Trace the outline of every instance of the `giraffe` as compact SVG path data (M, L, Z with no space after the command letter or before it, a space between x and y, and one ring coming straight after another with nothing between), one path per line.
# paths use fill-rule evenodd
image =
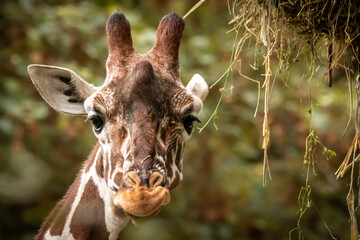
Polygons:
M155 45L146 54L140 54L133 48L130 24L122 13L115 12L106 21L106 30L108 46L108 57L106 63L106 77L102 86L96 87L88 83L70 69L52 66L33 64L28 67L29 76L40 94L51 107L62 113L87 116L86 121L91 121L94 134L98 141L64 196L56 205L42 225L35 239L117 239L121 231L131 220L156 214L162 207L170 202L170 191L178 185L182 179L184 142L192 135L194 122L199 122L198 116L203 106L203 101L208 93L208 86L200 75L195 74L185 88L182 84L179 74L178 52L185 23L179 15L173 13L163 17L158 26Z

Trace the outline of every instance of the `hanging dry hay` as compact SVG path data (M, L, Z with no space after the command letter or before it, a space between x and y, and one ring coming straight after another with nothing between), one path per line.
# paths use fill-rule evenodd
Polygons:
M238 45L242 45L249 39L255 39L256 48L262 45L266 47L266 53L262 60L265 67L264 80L262 84L264 99L263 141L264 157L264 165L263 172L265 186L267 176L270 177L270 173L267 152L270 139L270 127L267 119L268 113L269 99L271 95L271 88L275 80L271 70L271 56L276 55L279 61L277 72L287 70L289 65L309 49L314 64L314 59L319 59L317 53L326 51L327 55L326 59L321 64L327 66L328 70L324 80L332 87L332 69L339 67L344 68L348 81L351 105L349 125L353 111L353 92L355 92L356 103L355 108L355 124L356 134L346 157L336 173L337 178L342 177L347 171L351 169L351 177L350 188L347 200L351 223L351 240L358 239L358 230L355 214L355 201L353 185L354 173L354 164L360 160L359 150L360 146L360 95L359 90L360 82L359 78L360 60L360 0L339 1L333 0L236 0L232 1L228 0L229 12L233 15L233 19L228 23L234 26L231 31L244 32L244 36L240 39L236 40ZM239 63L237 67L241 77L241 59L233 59ZM254 64L250 66L257 70L258 64L254 54ZM259 80L252 80L259 84Z
M297 32L302 35L306 36L311 46L314 47L318 41L324 37L328 40L328 62L329 70L328 78L329 86L331 86L331 69L336 66L345 51L348 51L351 57L353 64L349 64L348 68L352 67L358 71L358 67L360 63L359 58L360 36L360 2L356 0L344 1L336 1L320 0L312 1L308 0L302 1L284 1L280 0L274 5L289 26L296 27ZM338 50L333 49L338 44Z

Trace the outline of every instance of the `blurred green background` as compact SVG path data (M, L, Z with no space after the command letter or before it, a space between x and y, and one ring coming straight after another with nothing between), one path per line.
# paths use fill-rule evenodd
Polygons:
M271 127L271 136L269 156L273 180L268 182L266 189L262 185L262 103L257 118L253 117L257 101L257 84L243 78L235 71L230 74L228 87L216 118L217 130L211 122L201 134L195 133L186 146L184 161L184 182L173 191L171 204L164 207L161 213L136 227L130 223L121 236L126 239L195 239L288 239L289 231L296 227L298 215L298 194L305 181L305 171L303 164L305 141L311 123L323 144L337 153L336 157L326 160L319 149L315 165L316 175L310 174L312 208L307 211L300 224L306 239L331 239L327 226L338 239L349 239L349 219L345 200L348 189L349 176L337 181L334 173L344 157L354 134L352 124L346 136L342 138L349 116L349 94L344 72L340 70L334 70L333 88L328 88L323 80L326 69L320 64L312 81L303 76L308 70L307 59L301 58L299 62L291 63L288 72L279 75L274 85L270 105L269 119ZM0 13L0 103L0 239L32 239L44 218L64 194L96 141L89 124L81 117L74 117L56 113L41 98L32 84L27 73L27 66L32 63L55 65L72 69L89 82L100 86L105 77L105 62L108 55L104 28L107 17L115 10L123 12L131 23L134 46L138 51L143 53L150 49L155 41L157 25L163 15L174 11L183 16L197 1L138 0L116 1L55 0L51 1L29 0L9 0L1 2ZM228 69L235 32L225 33L233 27L227 24L231 19L226 1L211 0L206 2L188 17L180 51L181 76L185 85L194 73L200 73L210 85ZM263 82L263 68L252 70L254 52L260 60L266 49L258 48L255 53L254 44L245 45L241 57L243 74ZM220 95L221 82L213 88L204 104L201 120L205 122L213 112ZM313 103L312 118L308 114L310 99ZM292 239L298 239L295 231Z

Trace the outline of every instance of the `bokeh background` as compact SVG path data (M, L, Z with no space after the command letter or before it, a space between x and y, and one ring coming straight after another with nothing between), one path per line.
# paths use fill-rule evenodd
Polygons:
M299 209L298 200L299 191L305 183L306 172L303 163L305 148L305 140L311 126L324 145L337 153L330 161L323 156L319 147L315 165L316 174L310 173L309 182L312 188L311 197L312 203L300 223L305 239L332 239L329 230L339 239L349 239L349 218L345 199L348 191L349 176L336 180L334 173L344 157L354 134L353 123L343 139L343 134L350 115L348 87L344 71L334 70L333 87L329 89L323 80L326 69L319 60L316 73L310 81L307 76L309 61L303 56L297 62L291 62L289 70L278 77L272 89L269 116L271 135L269 157L272 179L264 189L262 182L262 141L263 95L260 96L260 107L256 118L254 118L258 95L257 84L242 77L235 71L230 73L228 87L215 119L200 133L196 132L186 146L184 161L184 182L172 192L172 203L163 208L161 213L136 227L130 223L121 236L126 239L289 239L289 232L296 227ZM123 12L131 23L134 46L138 51L143 53L150 49L155 41L157 25L163 15L174 11L183 16L197 1L188 0L177 1L157 0L118 0L93 1L77 0L2 0L0 10L0 222L0 239L32 239L44 219L72 182L82 163L96 142L89 123L84 123L84 118L69 116L55 112L43 101L32 84L27 73L27 66L32 63L55 65L72 69L89 82L100 86L105 77L105 62L108 55L104 28L107 17L115 10ZM194 73L200 73L211 85L228 69L235 33L227 23L233 18L229 14L227 1L209 0L186 18L186 27L180 49L181 76L185 85ZM244 46L241 56L243 74L263 82L261 62L257 71L250 67L254 60L254 54L261 58L266 49L257 48L251 43ZM201 120L205 122L211 116L220 97L223 80L214 86L204 104ZM313 105L311 118L309 114L310 101ZM298 239L296 230L292 235L292 239Z

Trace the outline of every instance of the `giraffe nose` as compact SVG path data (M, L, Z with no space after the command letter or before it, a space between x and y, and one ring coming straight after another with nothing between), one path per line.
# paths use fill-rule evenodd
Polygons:
M163 186L165 185L164 176L158 172L139 172L139 174L134 171L127 172L124 178L124 185L128 188L136 188L142 186L146 187L150 189L153 189L158 186Z
M139 175L135 171L131 171L126 173L123 182L123 187L118 191L114 197L113 202L116 207L121 208L125 212L131 216L142 217L148 216L154 214L160 210L161 206L165 205L169 203L171 199L169 189L160 185L165 181L163 175L158 172L150 172L148 182L149 187L143 186L139 186L142 181Z
M150 182L149 184L150 177L150 173L148 172L139 172L138 175L140 179L139 187L140 186L146 186L144 187L150 188Z

